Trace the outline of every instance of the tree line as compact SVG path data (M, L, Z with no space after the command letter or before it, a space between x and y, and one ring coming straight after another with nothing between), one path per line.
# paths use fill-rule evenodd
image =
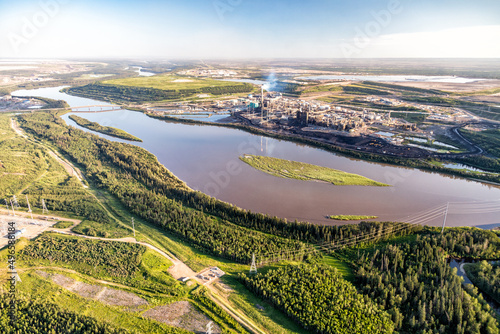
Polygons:
M392 244L383 247L361 252L354 264L356 268L357 285L362 293L368 296L390 314L396 330L400 333L499 333L498 325L493 312L485 301L462 287L462 280L446 261L450 253L462 256L478 255L484 252L491 255L494 251L487 248L497 248L492 242L485 247L484 238L478 234L469 234L467 240L462 240L464 234L450 232L439 238L436 234L418 235L416 241L410 243Z
M235 225L221 217L214 217L206 214L203 210L187 206L170 194L169 189L175 193L177 189L183 189L183 193L190 191L184 184L161 165L152 154L136 146L120 143L114 143L77 129L66 126L55 113L37 113L22 117L21 124L28 130L54 144L74 161L84 168L87 178L98 187L105 189L118 198L129 210L179 237L202 250L215 255L246 263L250 261L253 251L257 254L299 251L307 247L302 242L264 234ZM162 188L155 183L162 183Z
M6 295L0 295L0 324L1 332L5 334L51 334L62 333L85 334L128 334L132 332L111 325L97 320L91 317L68 311L61 309L58 305L45 301L37 301L24 298L19 298L16 302L16 321L10 322L8 298ZM177 333L174 329L169 333Z
M484 260L480 262L473 264L468 264L465 266L467 275L472 282L480 289L486 293L494 299L498 303L500 303L500 262L495 263L491 264Z
M269 301L303 326L308 331L314 333L350 334L361 333L393 333L393 325L389 315L368 298L358 293L353 285L342 278L338 272L330 267L312 264L304 264L300 265L289 265L276 269L272 269L263 274L250 275L240 274L239 279L252 291L261 297Z
M152 88L116 85L97 83L93 83L83 86L79 86L66 89L66 92L72 95L80 96L109 102L128 103L141 103L151 101L171 100L185 98L201 93L217 95L226 95L230 94L252 92L254 87L247 83L212 87L210 86L193 89L173 89L169 90Z

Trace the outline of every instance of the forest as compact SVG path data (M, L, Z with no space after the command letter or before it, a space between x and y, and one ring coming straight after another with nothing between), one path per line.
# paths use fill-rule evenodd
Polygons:
M85 274L91 274L95 273L115 277L124 277L133 276L137 271L143 254L146 250L145 246L120 242L115 242L99 240L90 240L55 234L43 234L36 239L19 252L20 259L28 263L33 260L44 260L50 263L55 262L61 262L69 264L80 271Z
M196 94L202 94L225 95L237 93L245 93L253 91L253 86L249 84L238 84L215 87L205 87L194 89L168 89L168 90L152 88L105 84L99 83L93 83L88 85L69 88L66 89L66 92L72 95L80 96L95 99L102 101L121 103L127 104L134 103L142 103L150 101L155 101L172 100L190 97Z
M307 264L290 265L276 269L272 269L263 274L250 275L240 274L239 277L249 289L270 302L298 322L311 333L353 334L358 333L393 333L393 325L389 315L372 302L369 298L358 293L353 285L345 280L332 267Z
M396 330L401 333L500 333L495 314L483 298L475 293L470 287L464 288L461 280L447 262L449 254L462 257L477 256L497 256L499 251L498 239L494 233L477 229L453 229L441 235L435 232L428 231L418 234L414 242L393 244L350 253L356 270L356 284L362 293L368 296L390 314Z
M92 122L84 118L74 115L70 115L69 118L74 121L79 125L88 129L101 133L114 137L132 141L142 142L142 140L128 133L123 130L112 127L106 126L102 126L96 122Z
M291 222L278 218L250 212L187 188L183 182L178 179L160 164L152 154L136 146L109 141L68 126L54 113L38 113L21 116L21 125L27 130L55 144L74 161L83 167L89 180L98 187L107 189L134 213L177 235L200 249L215 255L246 263L250 260L252 251L258 254L297 252L308 247L303 243L310 242L314 243L331 242L346 237L368 235L392 227L397 235L411 232L393 223L367 223L359 225L333 226L320 226L307 223ZM265 232L273 235L266 235L255 231Z
M24 116L22 123L28 130L44 136L80 165L84 167L88 179L98 187L106 189L120 200L130 211L171 232L202 250L215 255L246 263L250 261L252 252L259 254L298 251L307 247L304 243L257 232L233 224L224 219L212 217L202 212L203 208L199 211L188 207L175 196L168 196L179 192L187 194L191 192L184 184L158 163L155 157L143 149L127 144L110 142L88 133L65 126L57 116L45 112Z
M132 334L133 332L124 329L116 328L104 322L99 322L93 318L73 312L65 311L55 304L45 301L41 301L29 300L25 298L20 298L16 300L16 304L17 308L15 313L17 320L11 323L9 312L8 296L0 294L0 327L3 334L49 334L68 333L91 334ZM177 333L173 329L170 333Z
M468 277L474 284L476 286L487 294L499 303L500 303L500 261L493 264L488 263L488 262L484 260L477 263L472 264L468 264L464 266Z

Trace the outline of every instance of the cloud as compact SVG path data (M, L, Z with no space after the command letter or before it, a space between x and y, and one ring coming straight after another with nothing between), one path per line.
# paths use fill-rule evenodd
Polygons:
M429 32L402 33L381 35L371 40L369 45L361 54L362 57L413 57L417 58L421 57L458 58L500 58L500 25L490 25L488 26L462 27Z

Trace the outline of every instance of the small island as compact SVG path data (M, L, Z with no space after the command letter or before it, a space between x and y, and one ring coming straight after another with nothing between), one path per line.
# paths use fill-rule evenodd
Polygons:
M275 158L245 154L239 159L255 168L271 175L286 178L304 180L319 181L331 183L335 185L350 185L373 186L389 186L389 185L372 180L362 176L333 169L300 162L286 160Z
M92 122L84 118L74 115L70 115L69 118L75 122L80 126L84 127L90 130L121 139L133 141L142 142L142 140L120 129L112 127L102 126L96 122Z
M348 221L367 220L373 219L377 219L379 217L375 216L371 216L357 215L332 215L328 216L328 218L333 220Z

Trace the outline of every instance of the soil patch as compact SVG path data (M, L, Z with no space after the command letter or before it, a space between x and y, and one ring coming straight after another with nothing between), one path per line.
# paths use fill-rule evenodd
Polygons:
M132 293L102 286L89 284L75 280L64 275L58 274L48 273L44 271L36 271L37 274L43 277L51 280L56 284L85 298L94 299L106 304L116 306L124 306L132 308L136 308L140 306L149 304L146 300Z
M178 327L197 333L207 333L207 326L212 320L198 310L190 303L186 301L180 301L167 305L160 306L150 309L143 313L144 316L148 317L160 322L173 326ZM212 325L212 333L222 333L221 329L214 322Z

